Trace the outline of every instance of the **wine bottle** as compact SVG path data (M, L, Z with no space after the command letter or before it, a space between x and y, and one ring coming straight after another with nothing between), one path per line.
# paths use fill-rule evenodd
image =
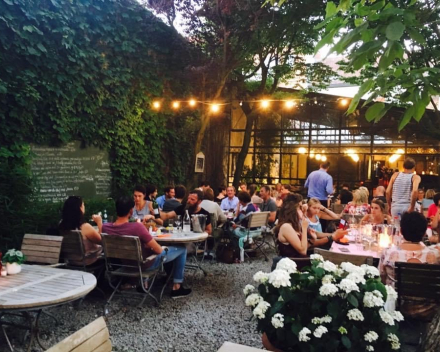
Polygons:
M155 199L153 199L152 204L153 208L154 216L156 219L160 218L159 208L157 203Z
M108 222L108 218L106 210L104 210L103 217L103 223L107 223Z
M183 232L190 232L191 230L191 222L190 217L188 211L189 210L186 210L185 215L183 221Z

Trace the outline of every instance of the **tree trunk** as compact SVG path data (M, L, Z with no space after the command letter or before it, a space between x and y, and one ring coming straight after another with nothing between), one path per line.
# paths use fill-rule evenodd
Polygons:
M238 189L239 184L243 170L245 160L248 153L250 144L253 125L256 117L256 113L252 110L248 102L243 102L242 109L246 116L246 123L245 134L243 140L243 144L239 154L238 155L234 175L233 184L236 189Z
M193 165L195 165L196 156L201 150L202 145L206 129L208 125L209 121L209 113L204 109L201 116L201 124L200 129L198 132L197 138L196 140L194 152ZM198 178L199 174L198 173L194 173L193 180L193 188L198 186Z
M436 352L440 351L440 339L438 338L440 333L440 308L436 313L434 317L427 327L426 335L418 351L431 352Z

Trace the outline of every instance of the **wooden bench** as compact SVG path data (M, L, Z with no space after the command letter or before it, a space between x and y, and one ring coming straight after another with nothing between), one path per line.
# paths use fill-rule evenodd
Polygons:
M72 351L79 352L112 352L112 345L110 340L109 333L106 323L102 316L63 340L45 352L68 352Z
M59 260L60 254L63 238L62 236L53 236L33 234L25 234L22 243L21 250L26 257L26 261L29 262L39 264L58 264Z

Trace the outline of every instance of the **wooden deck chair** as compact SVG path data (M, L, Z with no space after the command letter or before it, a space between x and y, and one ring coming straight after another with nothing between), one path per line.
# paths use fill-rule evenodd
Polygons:
M105 321L102 316L91 323L69 336L57 344L46 351L47 352L71 352L75 351L100 352L112 352L112 345L110 339L109 332Z
M249 257L248 253L253 252L260 251L263 255L265 257L265 261L268 261L268 257L264 251L263 248L266 242L264 234L265 229L268 225L268 220L271 213L267 211L265 212L253 212L248 215L248 221L247 225L245 229L247 233L245 241L249 243L251 239L256 244L256 248L245 249L244 252L248 258ZM257 235L254 234L257 231ZM252 230L253 229L259 229L257 230Z
M60 266L59 261L61 249L63 238L62 236L53 236L34 234L25 234L22 243L21 250L26 257L26 261L30 263L39 264L47 264L51 266Z
M116 292L123 293L128 295L132 294L144 296L141 302L138 306L142 306L147 296L149 296L159 305L163 295L164 290L171 276L169 276L162 288L159 298L156 298L151 292L153 285L158 273L163 270L163 259L161 265L156 269L144 269L143 267L149 262L154 261L157 255L153 255L147 258L143 258L141 244L139 237L135 236L110 235L102 233L102 240L105 256L106 276L110 286L114 289L105 306L109 305ZM120 291L119 288L122 282L126 278L138 278L141 292ZM149 278L149 286L145 289L144 280ZM116 284L113 282L116 278Z
M373 256L366 256L349 254L339 253L318 248L315 248L314 251L315 254L320 254L324 259L329 261L339 266L343 262L349 262L355 265L360 265L364 264L373 265Z

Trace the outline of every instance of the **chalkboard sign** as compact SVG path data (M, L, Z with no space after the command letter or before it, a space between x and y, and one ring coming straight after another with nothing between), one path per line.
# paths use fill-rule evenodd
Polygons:
M77 195L87 198L97 197L104 198L108 197L110 193L110 189L111 175L109 165L108 152L94 147L80 148L80 142L71 142L61 147L49 147L45 146L31 145L31 149L34 154L31 165L32 174L36 177L40 191L39 198L48 202L53 202L64 201L69 195Z

